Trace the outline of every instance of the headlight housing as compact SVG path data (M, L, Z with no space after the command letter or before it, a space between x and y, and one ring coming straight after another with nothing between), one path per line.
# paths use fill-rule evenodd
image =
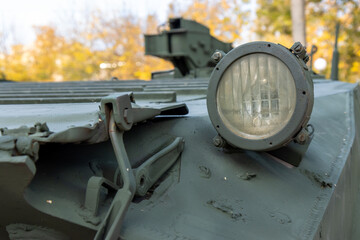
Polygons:
M267 42L253 42L235 48L222 58L215 68L210 78L207 100L208 111L212 123L219 134L230 145L243 149L262 151L267 151L282 147L295 138L302 128L306 128L312 109L314 96L312 79L305 63L302 59L283 46Z

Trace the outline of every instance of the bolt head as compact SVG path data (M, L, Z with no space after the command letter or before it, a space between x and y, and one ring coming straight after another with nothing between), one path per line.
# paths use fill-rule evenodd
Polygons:
M224 141L221 137L217 136L213 138L213 144L217 147L223 147L224 143Z
M217 51L218 52L216 52L212 55L212 59L217 62L220 61L221 57L222 57L221 53Z
M213 144L214 142L214 145L218 147L219 146L221 145L221 140L219 139L214 139Z
M298 138L299 140L299 141L303 142L305 139L305 135L304 134L300 134Z

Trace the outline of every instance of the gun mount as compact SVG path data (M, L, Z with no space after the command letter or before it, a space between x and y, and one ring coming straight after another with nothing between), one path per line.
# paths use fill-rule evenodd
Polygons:
M232 44L223 42L210 35L208 28L203 25L191 20L187 20L182 18L171 18L168 23L170 29L161 31L159 34L153 35L145 35L145 54L159 57L172 62L175 68L174 70L157 72L152 72L152 78L166 78L173 76L174 78L187 77L209 77L215 64L211 58L211 56L216 49L226 52L230 51L232 48Z

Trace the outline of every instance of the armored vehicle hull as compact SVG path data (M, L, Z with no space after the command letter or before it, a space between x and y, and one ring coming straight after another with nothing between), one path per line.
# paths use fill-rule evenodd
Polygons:
M209 119L206 106L208 78L196 79L167 79L147 81L113 81L57 83L0 83L0 125L2 132L0 139L0 230L2 239L120 239L358 239L359 210L357 205L359 194L359 161L360 157L359 140L359 86L336 81L316 80L314 84L315 96L313 111L310 121L315 130L312 141L299 166L294 167L265 152L246 151L216 148L211 140L217 134ZM127 155L130 166L124 169L130 172L127 183L126 172L120 171ZM118 193L124 188L129 190L129 199ZM119 130L118 138L111 134ZM121 130L111 129L116 124Z

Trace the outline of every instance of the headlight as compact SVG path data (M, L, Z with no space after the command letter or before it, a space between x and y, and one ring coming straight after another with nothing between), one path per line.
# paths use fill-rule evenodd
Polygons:
M306 66L302 59L295 55L288 49L282 46L266 42L254 42L237 47L223 57L212 73L209 84L207 103L208 110L211 121L221 137L225 139L229 144L239 148L251 150L272 150L285 145L297 136L300 130L306 126L312 110L313 100L313 84Z

